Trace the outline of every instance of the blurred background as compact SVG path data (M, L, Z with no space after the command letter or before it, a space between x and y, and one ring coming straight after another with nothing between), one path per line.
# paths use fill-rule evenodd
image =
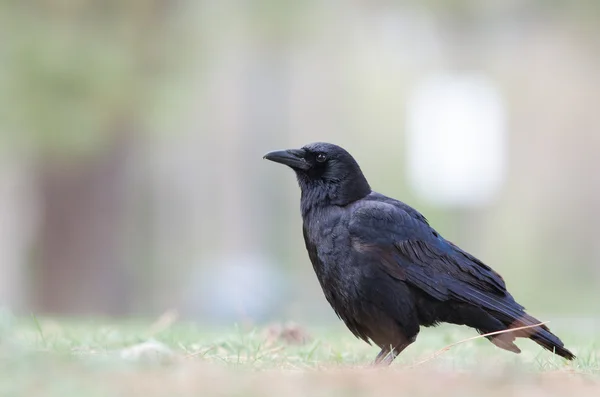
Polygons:
M320 290L302 241L298 186L291 171L261 159L266 151L300 146L313 141L330 141L345 147L356 157L374 189L418 208L443 235L491 265L504 276L513 295L539 317L600 317L600 245L597 232L600 219L600 1L494 0L421 1L119 0L8 0L0 3L0 305L17 312L59 315L154 316L174 308L186 319L207 323L258 322L282 319L320 323L336 321Z

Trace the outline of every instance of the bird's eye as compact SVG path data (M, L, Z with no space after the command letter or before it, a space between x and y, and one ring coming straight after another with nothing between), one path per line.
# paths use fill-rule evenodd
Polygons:
M327 156L324 154L323 153L319 153L316 157L316 161L320 163L322 163L326 161L327 160Z

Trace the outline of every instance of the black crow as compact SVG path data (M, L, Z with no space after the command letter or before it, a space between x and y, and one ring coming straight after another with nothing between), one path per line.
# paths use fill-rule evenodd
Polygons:
M425 217L407 204L373 191L354 158L343 148L327 143L313 143L297 149L270 152L263 158L289 166L295 171L301 191L301 209L305 245L326 299L355 336L382 348L374 363L390 364L399 353L415 340L421 326L434 326L442 322L470 326L482 334L541 323L525 312L524 307L517 303L507 290L503 278L484 263L444 238L430 226ZM516 353L521 352L514 342L516 337L530 338L543 347L569 360L576 358L547 327L543 326L486 337L497 346Z

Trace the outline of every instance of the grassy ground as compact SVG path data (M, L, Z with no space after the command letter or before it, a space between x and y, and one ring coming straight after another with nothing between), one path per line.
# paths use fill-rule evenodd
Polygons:
M524 352L520 355L504 352L484 340L468 341L432 358L435 352L450 344L474 335L472 331L460 327L446 326L435 329L424 329L418 339L389 369L375 369L368 366L378 350L355 339L341 325L330 329L290 327L200 329L196 326L176 323L168 315L153 324L140 322L76 321L28 318L17 320L8 315L0 315L0 396L263 396L267 395L314 396L399 396L441 395L448 396L557 396L561 395L600 396L600 347L595 344L593 331L569 329L568 324L550 326L580 358L571 364L537 347L533 342L522 340L517 342Z

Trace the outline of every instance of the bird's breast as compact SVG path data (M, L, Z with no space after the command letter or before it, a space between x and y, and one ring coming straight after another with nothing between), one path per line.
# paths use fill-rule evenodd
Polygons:
M307 250L317 276L322 284L338 284L348 272L351 265L349 258L350 246L350 240L347 227L344 227L344 218L330 213L329 214L308 218L304 220L304 236Z

